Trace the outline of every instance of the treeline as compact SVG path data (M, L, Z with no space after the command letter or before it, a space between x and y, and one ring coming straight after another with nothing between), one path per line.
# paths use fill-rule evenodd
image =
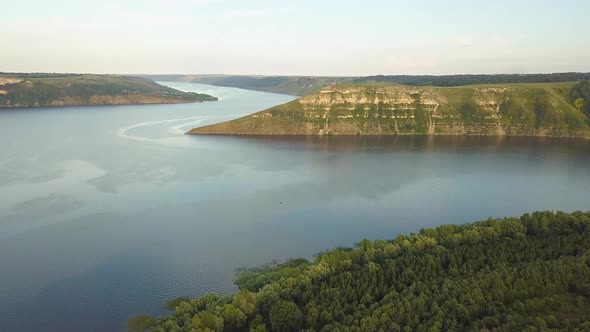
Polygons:
M590 81L585 80L580 82L574 86L572 90L570 95L572 103L574 106L583 112L590 118Z
M482 74L440 75L382 75L359 77L331 77L309 76L258 76L236 75L144 75L155 80L192 82L226 87L230 87L302 96L316 91L329 84L343 84L377 82L415 86L432 86L447 87L480 84L542 83L573 82L584 80L590 80L590 73L572 73L528 74L504 74L486 75Z
M57 78L76 77L81 77L89 74L73 73L29 73L9 72L0 72L0 77L4 77L3 76L7 77L24 78L24 79L29 78Z
M463 75L443 75L439 76L433 75L382 75L362 77L354 79L353 82L360 83L369 81L384 82L414 86L436 86L445 87L469 85L484 84L501 84L524 83L544 83L567 82L572 82L584 80L590 80L590 73L573 73L528 74L505 74L485 75L481 74L473 75L469 74Z
M341 248L317 255L312 265L304 260L289 261L285 265L275 264L260 269L247 271L240 276L241 291L229 297L212 294L189 300L184 299L174 302L176 308L169 316L157 319L138 317L130 321L130 328L154 331L436 331L478 330L487 331L590 330L590 213L537 212L517 218L495 219L464 225L448 225L422 230L417 234L401 235L390 241L361 241L356 248Z

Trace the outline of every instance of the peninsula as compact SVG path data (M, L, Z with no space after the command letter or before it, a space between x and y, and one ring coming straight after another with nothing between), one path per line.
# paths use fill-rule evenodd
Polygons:
M136 104L154 104L200 102L205 101L214 101L218 98L208 95L181 91L160 85L150 79L131 76L81 74L36 74L0 73L0 108L47 106L109 105Z
M189 130L188 134L255 135L407 135L418 134L441 135L493 135L590 137L590 127L588 117L590 113L590 85L589 81L548 83L484 84L451 87L398 85L385 81L368 81L366 82L329 85L300 99L234 120Z

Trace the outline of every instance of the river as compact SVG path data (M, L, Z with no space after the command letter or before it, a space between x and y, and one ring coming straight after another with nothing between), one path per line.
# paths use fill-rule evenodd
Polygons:
M163 302L180 295L197 296L210 292L231 293L237 288L232 284L235 268L295 257L312 258L312 254L338 246L350 246L364 238L387 239L425 227L520 214L536 210L587 210L590 184L590 141L543 138L461 137L356 137L258 138L189 136L182 134L192 127L231 119L294 99L290 96L188 83L165 83L181 90L209 93L220 98L218 102L164 105L77 107L19 109L0 112L0 331L123 331L127 318L136 314L164 315Z

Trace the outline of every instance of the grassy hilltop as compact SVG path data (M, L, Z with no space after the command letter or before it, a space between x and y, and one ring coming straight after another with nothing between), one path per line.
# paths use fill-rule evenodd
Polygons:
M340 248L317 255L314 262L298 259L241 272L236 282L241 291L231 296L206 295L196 299L182 298L169 302L168 307L174 310L169 316L156 319L145 316L136 317L130 321L131 328L162 332L175 331L381 331L590 331L590 213L535 212L518 218L492 219L465 225L445 225L432 229L423 229L418 234L400 235L393 240L361 241L356 248Z
M62 106L77 105L147 104L196 102L217 100L217 98L204 94L184 92L160 85L149 79L130 76L78 74L34 74L0 73L0 107Z
M590 82L496 84L443 87L398 85L387 82L368 81L355 84L332 85L299 99L235 120L193 129L187 134L270 135L393 135L416 134L449 135L509 135L590 137L590 126L587 119L590 114Z

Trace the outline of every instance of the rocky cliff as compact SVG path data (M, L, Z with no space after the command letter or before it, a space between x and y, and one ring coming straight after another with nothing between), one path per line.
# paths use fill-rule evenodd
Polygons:
M370 84L358 85L336 85L325 87L317 92L291 102L235 120L190 130L188 134L283 135L394 135L417 134L450 135L515 135L548 136L589 136L588 119L581 110L575 108L569 97L575 83L487 85L458 87L415 87L399 85Z

